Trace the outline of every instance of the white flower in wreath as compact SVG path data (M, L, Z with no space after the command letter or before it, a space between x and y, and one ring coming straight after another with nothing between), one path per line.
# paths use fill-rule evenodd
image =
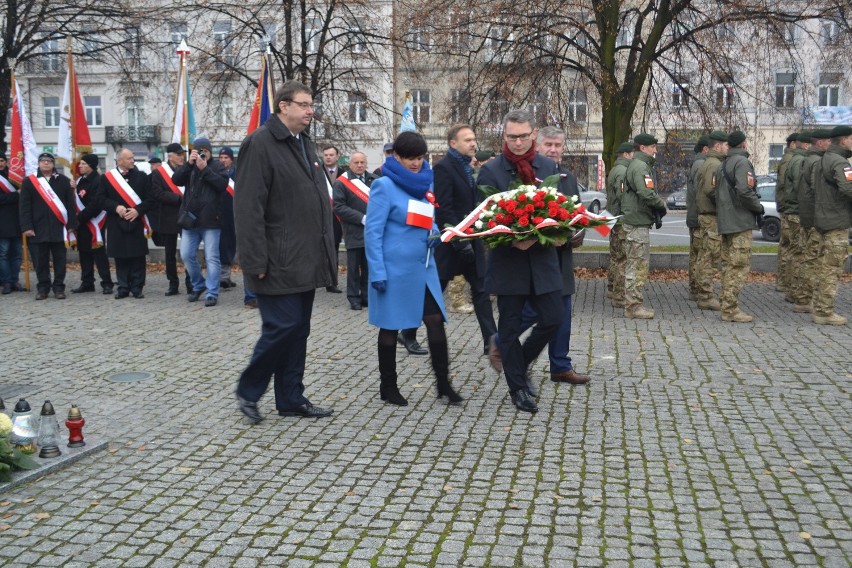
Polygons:
M533 200L536 194L536 191L528 191L527 190L526 195L529 200Z
M477 220L474 224L475 228L478 229L482 229L484 225L483 221L481 220Z
M487 210L482 212L481 217L486 219L494 216L495 215L494 211L490 210Z
M580 201L579 197L575 195L572 195L571 198L574 203L576 203Z

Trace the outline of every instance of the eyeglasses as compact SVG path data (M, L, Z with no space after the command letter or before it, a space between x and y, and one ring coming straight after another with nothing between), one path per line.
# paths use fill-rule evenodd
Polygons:
M288 100L284 101L296 105L299 106L301 109L306 110L314 107L312 102L304 102Z
M525 141L531 137L532 133L533 132L529 132L529 133L514 135L510 134L506 134L505 137L510 141Z

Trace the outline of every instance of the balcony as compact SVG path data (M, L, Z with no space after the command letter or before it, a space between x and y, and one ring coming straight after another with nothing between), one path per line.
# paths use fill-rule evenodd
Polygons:
M142 125L138 126L106 126L105 133L106 142L114 146L123 146L132 143L143 143L150 147L159 145L161 141L160 125Z

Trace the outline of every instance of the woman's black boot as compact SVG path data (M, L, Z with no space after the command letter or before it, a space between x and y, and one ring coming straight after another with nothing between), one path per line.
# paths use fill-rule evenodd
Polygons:
M381 400L400 406L408 406L408 401L401 394L398 389L397 382L396 363L395 359L396 355L396 345L386 346L379 345L378 350L380 381L380 396Z
M433 369L436 377L437 395L439 399L447 395L449 404L456 405L461 403L464 399L457 393L453 389L449 381L449 370L448 351L446 342L440 343L429 342L429 350L431 354Z

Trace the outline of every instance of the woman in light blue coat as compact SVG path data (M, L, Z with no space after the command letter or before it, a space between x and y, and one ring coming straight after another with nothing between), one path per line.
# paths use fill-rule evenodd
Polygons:
M378 343L381 400L401 406L409 404L398 390L396 367L397 330L418 327L421 320L425 324L439 398L446 395L451 404L459 404L463 399L450 386L447 342L444 324L446 317L439 279L433 256L439 233L434 221L434 197L432 190L433 175L428 163L423 161L428 148L422 136L413 132L403 132L394 140L393 153L382 166L383 176L372 183L366 218L364 237L371 285L368 298L369 322L379 328Z

